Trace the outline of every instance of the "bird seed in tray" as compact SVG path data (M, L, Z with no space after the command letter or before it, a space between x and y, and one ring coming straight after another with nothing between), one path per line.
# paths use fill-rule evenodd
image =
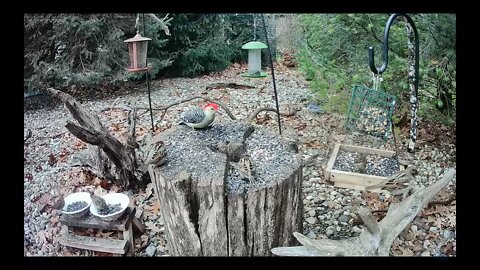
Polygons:
M86 207L89 204L85 201L79 201L72 203L67 206L66 209L67 212L74 212L82 209Z

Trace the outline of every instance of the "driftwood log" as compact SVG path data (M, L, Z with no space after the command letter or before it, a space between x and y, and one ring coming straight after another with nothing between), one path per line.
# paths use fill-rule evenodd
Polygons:
M72 116L78 123L78 125L68 120L65 126L74 136L87 143L90 155L84 161L84 165L90 166L98 176L106 178L118 183L125 188L135 185L139 181L141 174L137 168L137 159L134 147L122 144L119 140L114 137L100 121L97 115L90 112L84 108L70 95L61 91L51 88L47 88L48 93L62 101ZM130 138L126 141L135 141L135 138Z
M215 122L210 129L196 130L183 126L176 127L154 137L154 141L160 140L164 142L167 153L165 163L161 166L149 165L150 176L154 185L156 195L159 200L161 212L165 225L169 251L173 256L270 256L272 247L284 245L294 245L296 241L293 232L302 230L303 209L302 192L302 167L301 156L287 140L275 134L238 121ZM256 165L255 184L243 180L233 165L243 153L248 153Z
M451 168L446 171L443 178L425 189L419 189L400 203L392 203L385 217L378 224L369 210L365 208L359 208L358 213L365 223L366 229L357 237L340 240L333 240L329 239L315 240L309 238L297 232L293 234L303 246L287 247L277 247L271 250L275 255L284 256L388 256L392 245L394 241L405 228L415 217L436 195L439 191L443 188L452 180L456 173L455 169Z

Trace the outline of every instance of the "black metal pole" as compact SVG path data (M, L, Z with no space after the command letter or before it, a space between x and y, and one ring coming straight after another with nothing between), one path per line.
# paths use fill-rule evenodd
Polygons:
M279 106L277 92L276 86L275 79L274 69L272 56L266 28L266 26L263 13L261 15L264 30L265 38L266 44L267 42L269 61L270 59L270 67L271 67L273 83L274 91L276 105L277 115L277 119L279 131L280 136L282 133L281 128L281 124Z
M376 74L382 74L386 69L388 65L388 59L389 41L388 39L391 26L397 17L402 16L406 18L408 23L412 28L414 34L415 46L414 59L415 57L414 66L415 73L414 84L414 88L411 94L410 100L411 106L411 116L410 141L406 151L413 152L415 143L416 142L417 132L418 119L417 115L418 103L418 99L419 71L419 40L418 33L417 29L413 20L409 15L402 13L397 13L390 16L387 22L385 27L383 41L382 65L378 70L375 66L374 59L374 51L373 47L369 47L368 52L370 69Z
M151 101L150 86L148 72L149 72L148 67L148 60L146 60L146 65L147 69L145 72L146 80L147 84L148 96L149 105L151 122L152 127L152 131L154 131L155 130L153 118L152 108ZM146 27L144 13L142 13L143 27L143 35L145 38L146 34ZM148 47L147 50L148 52Z

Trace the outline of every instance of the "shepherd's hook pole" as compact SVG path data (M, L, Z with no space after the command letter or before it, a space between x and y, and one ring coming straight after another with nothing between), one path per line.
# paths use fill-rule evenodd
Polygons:
M280 114L278 100L277 91L276 87L274 70L273 61L270 46L267 33L266 26L263 13L262 12L261 17L262 21L264 30L265 38L265 40L267 44L268 50L268 54L270 61L270 67L271 67L273 83L274 91L276 105L277 115L277 119L279 131L280 136L282 134L281 127Z
M414 148L416 140L417 135L418 115L417 117L418 103L418 96L419 74L419 42L418 33L414 22L410 16L406 14L400 13L392 14L388 20L385 27L383 41L383 47L382 58L383 62L381 67L377 69L374 62L374 51L373 47L369 47L368 51L370 68L374 74L382 74L386 69L388 65L388 55L389 45L388 41L390 28L394 21L398 16L402 16L406 18L409 24L412 28L414 33L415 44L415 48L414 56L415 60L414 65L415 74L414 83L414 90L410 93L411 113L411 119L410 140L408 144L407 151L410 152L414 152Z
M152 129L152 133L155 129L153 118L152 107L151 102L150 85L148 73L149 73L148 65L148 61L146 58L146 65L147 69L145 72L146 80L147 84L148 96L149 106ZM146 27L144 13L142 13L143 27L143 35L145 38L146 34ZM148 51L148 46L147 48L147 53Z

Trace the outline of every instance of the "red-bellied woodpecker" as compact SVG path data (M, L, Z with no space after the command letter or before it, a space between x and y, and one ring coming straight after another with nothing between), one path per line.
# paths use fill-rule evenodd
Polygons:
M218 110L218 105L211 103L206 105L203 109L198 107L182 113L181 116L181 123L179 124L184 124L195 129L201 129L206 127L214 121L215 117L215 111Z

